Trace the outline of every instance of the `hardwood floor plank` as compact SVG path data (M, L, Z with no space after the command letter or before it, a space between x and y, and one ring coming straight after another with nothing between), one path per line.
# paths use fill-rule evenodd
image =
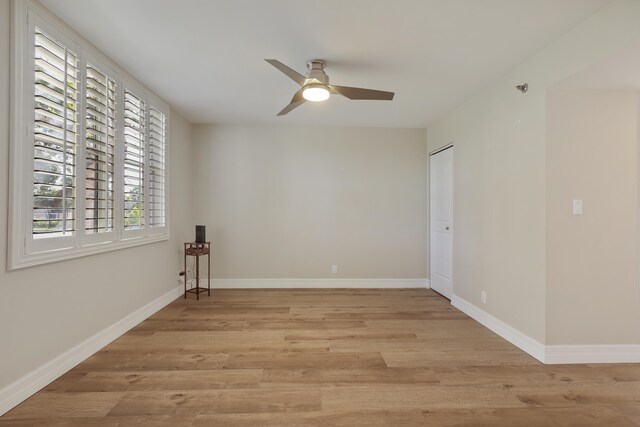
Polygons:
M337 341L329 341L331 352L337 353L344 352L374 351L385 352L412 352L421 351L428 352L431 350L447 347L447 351L469 352L482 351L519 351L511 344L498 337L472 337L463 339L453 338L424 339L420 338L401 340L367 339L369 340L349 340L345 339Z
M640 382L634 382L629 386L622 386L622 383L609 383L596 385L580 383L561 386L552 386L545 384L538 386L515 386L509 390L520 400L529 406L540 407L582 406L595 405L613 405L618 404L635 405L640 412Z
M55 418L96 417L101 417L106 416L111 409L124 397L124 393L51 393L41 392L34 395L10 411L1 418L5 420L32 418L46 418L50 417Z
M92 356L69 372L112 371L153 370L189 370L202 369L206 370L221 369L228 358L228 354L218 353L207 354L190 352L171 351L147 352L143 350L103 350Z
M229 353L270 352L313 352L317 353L330 351L330 342L326 340L292 341L287 341L283 339L277 340L269 340L266 336L267 340L240 341L236 342L216 341L202 341L198 342L190 341L180 344L180 341L148 340L140 340L140 344L137 347L139 351L143 351L151 353L164 353L171 352L178 353L183 352L195 354L205 354L210 355L214 354ZM116 351L125 351L123 347L118 346Z
M185 344L190 342L199 341L206 343L223 342L233 343L251 341L261 341L270 340L272 341L283 340L285 333L280 331L207 331L203 332L199 331L156 331L151 334L142 336L134 334L125 334L109 345L109 349L114 350L120 347L130 349L133 345L140 346L147 344L171 345L173 343Z
M76 372L72 371L66 373L42 389L43 392L52 392L63 393L67 391L72 387L80 380L84 377L86 373L82 372Z
M467 386L489 384L519 385L538 384L554 384L562 386L572 383L603 383L612 380L603 372L595 370L587 365L500 365L498 366L471 366L433 367L432 371L441 383L447 385L463 385Z
M296 330L324 330L328 329L333 330L345 329L364 328L366 326L363 321L337 321L319 320L315 321L303 320L290 320L286 321L272 321L250 322L246 330L285 330L289 331Z
M601 406L592 406L580 408L508 408L472 410L442 410L430 411L425 414L425 425L442 426L504 427L523 426L562 427L601 427L605 426L626 427L637 427L631 420L613 408Z
M0 426L212 426L474 426L565 426L580 427L605 426L640 426L640 364L600 365L543 365L459 311L437 293L423 289L221 289L200 300L179 298L0 418Z
M591 364L590 367L602 373L615 381L625 382L628 381L640 381L640 364L632 365L634 364Z
M241 331L247 329L248 323L244 321L212 320L207 319L202 320L166 319L148 319L131 330L132 332L149 331L198 331L202 332L207 331Z
M474 365L538 365L540 362L519 350L487 350L479 351L473 354L466 350L443 350L439 348L428 350L422 350L410 352L390 351L381 352L382 356L389 367L420 367Z
M404 384L438 383L438 379L430 369L420 368L355 368L351 369L339 368L317 368L295 369L287 368L275 369L264 369L263 373L262 382L271 385L275 383L286 384L308 384L312 385L325 384L341 385L358 384Z
M400 313L346 313L329 313L324 316L325 319L338 319L361 320L402 320L406 319L413 320L440 320L444 319L449 320L466 320L466 315L459 312L447 311L433 311L429 312L411 311L412 312Z
M203 390L237 388L256 388L262 379L263 373L261 369L226 370L204 370L190 371L186 370L170 371L90 372L70 387L69 391L76 392L134 391L173 390Z
M503 388L497 387L465 388L436 385L405 385L386 384L382 385L374 384L363 386L336 387L332 388L322 387L322 403L323 409L329 411L350 410L354 408L361 410L425 410L448 409L504 408L515 407L526 407L525 403Z
M634 422L638 426L640 426L640 409L637 404L629 403L616 403L612 408L618 413Z
M347 427L360 426L380 426L425 427L426 418L424 413L420 411L359 411L355 410L346 412L328 412L324 411L304 413L245 414L231 414L205 415L197 416L194 422L194 426L203 427L215 426L238 427L250 427L259 426L263 427L300 426L324 427L329 426Z
M213 314L223 316L234 315L239 314L246 318L257 317L272 314L290 314L290 306L263 306L255 304L257 305L249 305L235 306L221 305L215 308L214 313L208 306L191 306L186 308L182 311L182 315L185 316L192 314L211 316Z
M31 418L16 420L5 420L0 419L0 426L23 427L192 427L197 421L197 416L181 415L183 416L166 416L144 415L141 416L101 417L52 418Z
M386 340L396 340L413 339L417 338L416 334L404 332L400 329L396 331L386 330L388 331L381 331L369 329L357 329L353 330L326 330L304 331L297 331L285 334L285 341L316 340L328 340L332 341L343 340L366 340L370 339L375 340L381 339Z
M386 367L385 362L379 353L343 353L339 354L325 353L265 353L231 354L224 366L227 369L285 368L286 369L307 368L341 368L345 369L364 368Z
M224 390L157 392L141 392L127 393L113 409L109 412L108 416L123 416L152 414L157 415L183 415L229 413L260 413L317 411L321 409L320 390L314 389L266 389L257 389Z

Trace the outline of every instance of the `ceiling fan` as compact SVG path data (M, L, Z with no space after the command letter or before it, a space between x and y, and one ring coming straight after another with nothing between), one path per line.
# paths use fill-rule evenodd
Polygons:
M282 72L302 87L296 92L290 102L283 110L278 113L278 117L288 113L305 102L310 101L316 102L328 99L331 94L339 94L351 100L392 100L394 96L394 92L390 92L360 88L334 85L329 85L329 78L324 70L325 62L321 60L313 60L307 63L308 72L304 76L275 59L266 59L264 60Z

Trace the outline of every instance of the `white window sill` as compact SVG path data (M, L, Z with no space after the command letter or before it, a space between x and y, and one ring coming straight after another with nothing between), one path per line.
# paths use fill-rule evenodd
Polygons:
M69 248L49 251L31 254L25 254L19 255L9 260L8 268L12 270L35 266L93 255L108 252L139 246L165 241L169 239L169 233L140 237L135 237L118 241L98 243L81 247Z

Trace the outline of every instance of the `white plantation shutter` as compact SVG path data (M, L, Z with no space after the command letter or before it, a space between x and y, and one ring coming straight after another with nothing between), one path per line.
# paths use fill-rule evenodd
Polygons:
M151 106L149 117L149 215L150 227L162 227L166 225L165 212L166 207L165 194L166 145L166 117L164 113Z
M75 229L76 189L75 171L77 146L78 76L78 56L36 27L35 34L34 127L32 233L34 238L41 237L54 237L74 234Z
M145 102L125 88L124 109L124 223L125 230L144 228L145 222L145 173L146 109Z
M168 182L169 106L141 83L75 32L63 24L36 0L17 0L12 15L12 47L16 53L11 63L12 116L10 161L11 189L8 206L10 221L8 268L15 269L164 240L169 237L168 204Z
M116 88L115 80L91 65L87 63L86 72L86 85L85 94L86 106L85 165L85 232L89 234L113 231L114 225L114 195L115 141Z

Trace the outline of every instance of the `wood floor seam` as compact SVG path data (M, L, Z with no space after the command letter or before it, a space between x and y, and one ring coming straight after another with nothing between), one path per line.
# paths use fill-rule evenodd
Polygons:
M0 426L146 426L371 426L563 426L640 426L640 364L608 365L544 365L451 306L448 300L427 289L223 289L199 300L179 298L1 417Z

